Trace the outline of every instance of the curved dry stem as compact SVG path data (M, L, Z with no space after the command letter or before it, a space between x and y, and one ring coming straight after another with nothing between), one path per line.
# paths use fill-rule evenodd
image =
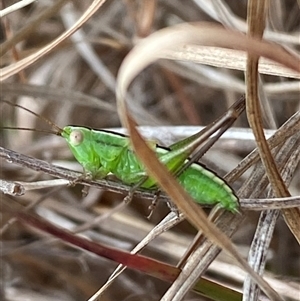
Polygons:
M206 23L193 26L185 24L162 30L147 38L135 47L125 59L119 71L117 91L118 111L123 124L128 128L134 149L139 157L145 165L150 175L154 177L166 193L167 192L178 207L197 228L202 230L208 238L227 251L235 258L259 285L269 297L275 300L283 300L264 280L253 271L232 245L231 241L209 221L208 221L203 212L193 201L159 161L143 140L135 128L136 124L127 109L125 101L125 95L130 84L140 71L159 58L164 57L165 51L171 50L177 47L181 47L186 43L197 43L207 45L214 45L245 50L251 53L265 56L284 64L288 67L295 70L300 71L300 66L295 66L296 58L282 50L281 48L256 39L249 39L242 35L228 31L216 26L210 26Z

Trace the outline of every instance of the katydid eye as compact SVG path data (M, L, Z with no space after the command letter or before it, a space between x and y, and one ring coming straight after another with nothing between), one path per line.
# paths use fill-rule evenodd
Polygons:
M82 143L84 139L84 135L83 135L82 131L78 130L74 130L70 133L69 140L70 138L70 142L73 146L77 146Z

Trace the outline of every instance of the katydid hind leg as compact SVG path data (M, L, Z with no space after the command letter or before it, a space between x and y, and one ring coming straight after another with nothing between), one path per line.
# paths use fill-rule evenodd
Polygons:
M182 152L186 152L190 154L208 139L213 134L220 130L221 133L218 135L217 139L213 140L213 145L217 140L228 128L232 126L232 125L240 114L244 111L245 107L245 95L242 95L239 100L234 103L224 114L215 121L197 133L191 136L177 142L168 147L172 150L181 150Z
M195 162L197 162L214 144L222 135L226 130L232 126L232 125L245 109L245 94L230 107L225 114L224 114L214 122L206 127L201 131L195 134L172 145L171 144L171 149L180 147L180 143L184 144L194 142L196 147L191 146L191 152L198 148L199 145L203 144L204 141L206 141L204 145L192 156L180 168L176 173L176 176L178 176L185 170ZM216 134L213 137L209 138L212 134Z

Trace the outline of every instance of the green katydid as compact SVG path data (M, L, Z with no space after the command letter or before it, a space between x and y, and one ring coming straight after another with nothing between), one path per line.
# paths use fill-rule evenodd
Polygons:
M129 137L116 133L108 131L90 129L86 127L76 126L67 126L61 129L50 121L30 110L19 105L13 105L27 111L42 119L48 123L57 131L54 133L64 138L77 161L82 165L85 174L90 176L94 179L99 179L111 174L124 183L130 185L140 184L139 187L147 189L158 189L155 180L147 176L143 166L130 147L130 141ZM199 163L193 163L189 160L189 156L203 141L199 133L171 145L168 149L149 142L153 148L161 162L166 165L173 174L177 175L180 183L197 203L207 205L213 205L217 204L220 207L233 212L237 211L239 206L238 199L231 187L220 177L215 173ZM11 105L11 102L2 101Z

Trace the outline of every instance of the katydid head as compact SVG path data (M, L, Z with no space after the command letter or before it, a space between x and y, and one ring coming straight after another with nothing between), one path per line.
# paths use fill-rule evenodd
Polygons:
M71 148L76 147L78 147L83 144L84 141L88 135L90 131L90 129L84 127L76 126L67 126L62 129L61 135L67 142Z
M91 136L91 130L88 128L77 126L67 126L63 128L61 135L67 143L73 155L79 163L83 166L84 170L88 171L94 174L98 168L99 160L94 155L93 148L93 140Z
M88 143L90 135L91 130L87 128L75 126L66 126L63 128L61 128L54 123L48 119L20 105L11 103L5 100L1 100L2 102L14 107L20 108L28 112L42 120L53 128L53 130L42 130L30 128L10 127L1 127L4 129L24 130L40 132L55 134L64 138L70 148L71 151L75 157L78 161L80 163L84 166L85 161L89 161L90 149L90 143Z

